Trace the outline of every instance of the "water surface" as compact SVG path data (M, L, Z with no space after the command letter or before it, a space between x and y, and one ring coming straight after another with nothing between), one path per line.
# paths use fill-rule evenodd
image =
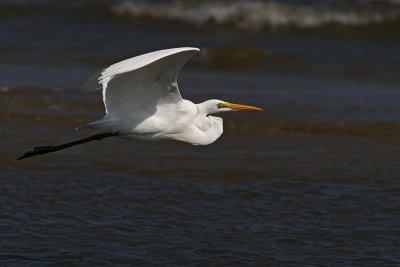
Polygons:
M0 45L0 204L0 266L155 266L211 266L399 266L400 189L400 104L400 64L397 1L349 1L345 6L329 1L324 6L318 1L254 1L245 7L251 9L262 3L261 14L273 5L280 16L296 13L300 19L308 9L315 22L332 9L335 19L353 12L358 20L348 23L350 17L311 25L293 22L274 25L271 17L253 22L260 26L230 23L228 13L219 20L198 23L189 16L203 9L207 17L215 13L210 4L181 6L172 0L165 17L155 17L153 13L164 3L91 1L80 2L64 1L56 5L50 1L1 2ZM179 79L182 96L195 102L215 98L262 107L263 113L224 113L224 135L212 145L203 147L171 142L145 143L112 138L21 161L15 160L22 152L36 145L57 144L94 134L88 130L74 131L75 127L91 122L104 116L100 94L83 94L79 88L91 73L119 60L150 51L179 46L194 46L202 49L202 54L195 57L183 69ZM178 8L187 8L187 16L173 17L169 16ZM144 4L143 13L131 12ZM231 6L244 5L248 2L232 2ZM377 13L383 20L372 19Z

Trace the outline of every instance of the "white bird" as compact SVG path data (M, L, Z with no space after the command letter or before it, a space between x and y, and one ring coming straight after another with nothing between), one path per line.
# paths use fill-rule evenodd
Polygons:
M196 48L184 47L156 51L138 56L116 63L90 77L83 87L84 91L102 90L103 99L106 115L101 119L84 126L94 129L99 133L87 138L57 146L44 146L34 147L32 151L25 152L19 159L52 152L76 145L113 136L124 137L149 141L169 139L185 142L195 145L207 145L212 143L223 134L223 122L221 118L209 115L219 112L245 110L261 111L262 109L256 107L231 103L214 99L197 104L181 98L177 82L177 77L181 68L200 49Z

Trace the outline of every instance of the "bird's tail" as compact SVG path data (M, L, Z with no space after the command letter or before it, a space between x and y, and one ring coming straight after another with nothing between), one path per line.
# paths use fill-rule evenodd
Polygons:
M78 126L75 130L78 130L88 128L100 131L107 132L116 127L114 127L116 120L117 119L106 116L107 117L105 117L101 119L85 125Z

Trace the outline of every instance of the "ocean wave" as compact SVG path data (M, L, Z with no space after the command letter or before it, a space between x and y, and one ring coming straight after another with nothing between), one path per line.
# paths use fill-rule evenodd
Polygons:
M153 3L137 1L125 1L111 6L111 11L118 16L124 16L136 18L144 17L158 19L181 21L199 26L208 25L232 25L238 29L249 30L255 30L267 27L271 27L292 26L302 28L313 28L328 25L355 26L361 26L373 24L380 24L394 21L400 19L400 10L396 8L376 9L368 5L370 7L345 8L329 7L317 5L312 6L288 4L276 2L254 1L207 2L199 2L195 3L191 2L176 1L165 3Z

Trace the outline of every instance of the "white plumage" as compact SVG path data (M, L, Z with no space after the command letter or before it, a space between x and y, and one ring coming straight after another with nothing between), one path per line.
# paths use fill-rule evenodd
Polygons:
M220 100L210 100L196 105L190 101L182 99L178 88L177 77L181 68L200 49L196 48L185 47L157 51L131 58L112 65L100 72L93 75L83 87L85 91L102 90L106 114L104 118L89 124L88 127L104 132L112 132L122 137L127 137L142 140L150 140L173 139L197 145L206 145L215 141L223 132L223 122L221 118L208 115L218 112L234 110L262 110L254 107L228 103Z

